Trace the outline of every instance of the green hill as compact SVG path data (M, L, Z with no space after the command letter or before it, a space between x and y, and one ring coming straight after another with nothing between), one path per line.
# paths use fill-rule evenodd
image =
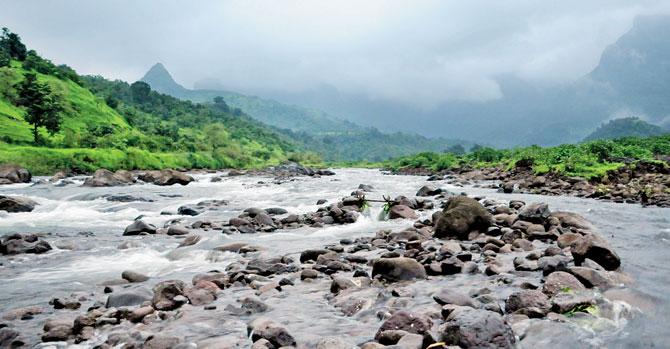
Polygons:
M602 139L613 139L632 136L641 137L657 136L663 134L670 133L670 131L664 129L659 126L648 123L636 117L623 118L615 119L601 125L593 132L584 139L587 141Z
M10 57L0 68L0 163L17 163L39 174L46 174L61 169L83 172L89 172L101 167L112 169L134 169L178 167L191 168L257 167L283 162L298 148L289 138L237 111L224 110L214 105L196 104L152 91L147 84L139 82L132 85L121 81L109 81L97 76L80 76L67 66L57 66L32 51L17 58L6 53L5 45L0 40L0 56ZM20 106L17 85L29 73L35 73L38 82L47 85L64 107L60 113L62 123L59 131L52 135L40 129L42 144L34 144L31 125L25 121L26 109Z

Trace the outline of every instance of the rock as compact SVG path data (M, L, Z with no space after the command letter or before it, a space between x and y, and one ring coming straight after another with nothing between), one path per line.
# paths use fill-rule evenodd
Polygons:
M149 234L156 234L157 229L154 225L146 223L141 220L137 220L125 228L123 235L126 236L140 235Z
M328 200L324 199L319 199L318 201L317 199L316 205L320 205L324 204L328 202Z
M233 242L221 246L215 247L214 250L222 252L245 253L259 251L261 247L256 246L243 242Z
M423 349L424 337L417 334L408 333L400 338L396 345L401 348L406 349Z
M104 307L108 308L112 308L129 307L143 304L143 303L151 300L153 296L150 290L144 287L128 290L123 290L111 293L108 297Z
M395 258L381 258L377 259L373 262L372 275L374 278L377 274L383 279L393 282L396 281L401 281L426 278L426 272L423 266L414 259L402 257Z
M106 169L100 169L95 171L93 175L85 180L82 186L93 187L99 187L122 186L129 185L135 182L135 180L131 173L127 171L121 170L114 172L112 172Z
M400 218L405 219L414 219L418 218L418 217L414 211L410 208L404 205L393 205L390 210L389 213L389 218L392 219Z
M607 270L616 270L621 264L620 258L614 250L602 236L594 233L590 233L583 236L572 245L571 252L576 266L581 266L586 258L593 260Z
M565 291L579 291L585 289L584 285L574 276L566 272L562 271L557 271L548 275L545 280L543 287L543 291L547 296L552 297L560 292Z
M338 337L327 337L320 339L316 346L316 349L349 349L356 348L356 345L350 341L346 339Z
M179 280L167 280L159 283L153 288L154 294L152 301L153 307L158 310L172 310L180 307L184 303L179 299L174 299L179 296L184 296L184 292L186 287L185 283Z
M541 224L543 223L550 217L551 213L546 203L533 203L525 206L520 210L518 215L520 220Z
M28 198L15 196L6 196L0 195L0 211L6 211L9 213L30 212L34 210L35 206L38 205L36 202Z
M557 294L551 299L552 307L552 311L559 313L565 313L575 309L579 307L587 307L591 305L595 305L596 301L593 292L579 291L577 292L562 292Z
M27 169L11 164L5 164L0 167L0 184L5 183L9 184L12 183L29 183L32 178L31 173Z
M130 282L131 283L137 283L146 281L150 278L149 277L143 274L131 270L127 270L122 272L122 279L124 279Z
M149 306L143 306L132 311L129 316L128 319L133 322L140 322L148 315L153 313L154 311L153 307Z
M523 290L512 294L507 299L505 304L506 312L511 313L517 312L532 317L539 315L543 316L547 314L551 308L551 305L547 296L541 290Z
M80 308L81 304L77 299L73 298L52 298L49 303L50 304L54 306L54 309L64 309L75 310Z
M185 205L179 207L177 212L179 215L196 216L202 213L203 209L193 205Z
M264 339L271 343L274 347L278 348L288 346L295 346L296 342L293 336L283 327L266 318L257 318L249 324L248 329L250 335L253 342Z
M50 319L46 321L43 329L45 333L42 337L42 342L63 341L67 340L73 331L73 325L72 321L61 319Z
M181 247L191 246L196 244L201 241L202 237L199 235L195 234L191 234L186 237L178 246L178 248Z
M464 293L457 291L443 288L432 296L435 301L440 305L444 305L448 304L460 306L467 306L475 308L476 304L470 296Z
M269 309L269 306L258 298L256 297L246 297L238 301L241 303L241 308L245 310L249 314L253 314L265 312Z
M15 330L10 328L5 327L0 329L0 348L17 348L22 347L26 344L21 338L19 332Z
M318 278L318 273L319 272L313 269L304 269L303 271L302 269L300 276L301 280L310 279L314 279Z
M441 340L450 345L454 345L464 348L511 348L514 346L515 338L513 331L500 314L487 310L475 309L468 307L458 307L449 314L444 325L440 330L440 334Z
M433 323L429 317L423 314L405 311L397 311L389 318L384 322L375 335L375 339L379 340L383 332L388 331L394 331L398 330L421 335L425 338L431 338L430 331Z
M442 214L438 214L435 223L435 229L434 236L438 238L451 238L455 237L465 241L470 231L475 230L485 230L490 226L493 219L492 215L476 200L463 196L457 196L451 198L447 201L447 205Z
M439 194L442 193L442 189L436 187L431 185L425 185L419 189L415 195L416 196L421 197L434 196Z
M300 262L303 263L310 261L316 261L319 256L325 254L332 252L332 251L325 249L311 249L301 252L300 258Z
M13 234L4 237L0 242L0 254L7 255L11 255L28 253L33 254L40 254L52 250L51 246L48 242L41 240L34 234Z
M167 231L167 235L174 236L178 236L187 235L191 232L187 228L181 225L177 224L172 224L174 225L170 225Z
M142 174L138 176L138 179L148 183L152 183L156 185L163 186L167 186L177 184L186 185L195 180L190 176L178 171L170 169L166 169L159 171L149 171Z
M563 248L570 247L576 243L580 238L581 240L581 234L567 232L560 235L557 240L557 244L559 248Z
M264 210L267 214L272 215L282 215L287 213L289 212L285 209L277 207L273 207L271 208L267 208Z
M217 294L210 289L204 288L190 287L192 288L187 288L184 292L184 296L187 297L191 305L196 306L200 306L208 304L212 302L217 299L216 295Z
M615 282L609 276L606 271L602 271L586 267L568 267L568 272L575 276L582 284L588 288L597 287L603 289L607 289L614 286Z

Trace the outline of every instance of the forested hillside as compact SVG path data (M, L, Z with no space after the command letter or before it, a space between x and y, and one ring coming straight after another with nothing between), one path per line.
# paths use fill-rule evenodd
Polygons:
M666 133L670 133L670 130L666 130L659 126L651 124L636 117L615 119L601 125L593 132L585 138L585 141L603 139L613 139L632 136L641 137L658 136Z
M91 171L101 167L117 169L180 167L195 168L247 167L262 166L286 160L292 151L299 150L292 141L236 110L231 110L221 105L203 105L181 100L152 91L147 83L139 82L131 84L120 81L110 81L98 76L80 76L66 65L56 65L23 46L18 35L5 30L0 45L0 163L11 162L25 166L37 173L45 173L58 169L78 171Z

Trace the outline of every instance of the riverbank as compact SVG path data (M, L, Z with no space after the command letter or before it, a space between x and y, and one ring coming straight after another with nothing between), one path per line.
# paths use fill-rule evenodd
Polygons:
M300 176L281 181L266 175L189 174L195 179L185 186L130 185L117 187L79 187L87 178L75 178L66 186L14 184L0 189L4 195L24 195L40 204L33 212L5 215L0 222L0 233L37 231L54 249L44 254L3 257L3 273L10 282L2 287L2 315L32 306L40 308L39 314L22 313L26 320L2 320L9 327L37 342L50 331L65 333L71 342L84 332L94 336L83 344L128 341L149 347L158 343L198 343L199 347L236 343L244 347L252 346L246 327L256 328L251 338L257 346L295 343L296 347L314 347L322 341L362 343L399 340L440 340L447 324L465 320L452 314L457 308L440 306L444 300L466 302L472 310L459 308L473 322L480 316L506 322L504 336L524 345L541 345L546 338L598 345L617 338L628 322L645 317L638 311L646 297L638 295L636 287L587 288L602 313L590 314L587 307L569 316L542 315L524 310L512 315L506 308L511 295L535 288L534 295L541 298L549 275L538 269L541 260L567 258L566 271L575 267L571 247L560 248L550 235L558 234L556 222L547 216L539 223L523 224L532 218L499 221L502 209L513 215L524 211L517 199L530 203L540 198L512 195L514 201L482 198L500 195L483 189L467 188L495 217L492 229L471 237L435 238L432 215L456 188L443 182L427 183L423 177L381 176L377 171L335 170L335 176L319 177ZM371 203L368 211L357 205L336 205L354 190L367 190L365 197L376 200L387 194L407 196L405 214L415 213L417 218L377 220L382 205ZM399 331L376 336L385 323L403 318L402 311L411 311L416 324L429 325L429 335L409 336ZM395 280L378 261L383 257L421 267L413 280ZM138 215L158 233L133 236L122 234ZM625 244L614 239L613 249L622 256L623 272L638 271ZM132 294L142 295L144 304L121 306L111 313L107 301ZM227 200L223 205L205 205L196 216L180 214L178 208L210 200ZM153 300L169 284L178 290L165 310ZM437 185L446 192L415 198L416 191L425 184ZM276 228L270 233L241 233L239 226L263 227L259 221ZM357 211L355 222L323 220L338 214ZM623 296L632 309L612 314L610 306L620 304ZM628 279L617 271L604 271L600 274L622 282ZM150 279L131 283L127 279L139 280L124 270L134 270ZM168 233L175 224L186 230L186 235ZM42 331L46 319L60 320L47 331ZM548 196L552 213L563 204ZM609 223L598 221L601 232L611 232ZM586 204L570 210L589 215ZM108 199L124 195L133 199L125 202ZM285 219L294 214L297 218L293 225ZM589 327L607 325L592 333ZM256 319L272 318L273 325ZM159 338L172 332L177 338ZM541 238L540 225L548 234ZM203 276L217 287L202 281ZM552 310L554 301L546 297ZM317 205L319 198L329 202ZM456 295L441 291L456 290Z

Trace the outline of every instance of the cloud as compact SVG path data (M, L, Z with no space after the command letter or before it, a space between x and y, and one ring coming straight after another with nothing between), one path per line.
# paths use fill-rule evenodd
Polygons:
M629 29L636 15L670 12L668 1L643 0L634 2L620 0L540 2L534 1L438 1L394 0L338 1L258 0L185 2L181 1L43 1L8 0L3 2L0 22L20 34L29 45L56 62L69 64L80 72L135 81L155 62L162 61L178 80L188 86L202 78L218 78L231 88L244 90L269 89L300 91L322 84L331 85L344 92L362 94L372 98L393 100L428 109L448 100L484 101L500 98L502 93L496 80L499 76L508 75L543 84L558 84L571 81L589 72L596 64L604 48Z

